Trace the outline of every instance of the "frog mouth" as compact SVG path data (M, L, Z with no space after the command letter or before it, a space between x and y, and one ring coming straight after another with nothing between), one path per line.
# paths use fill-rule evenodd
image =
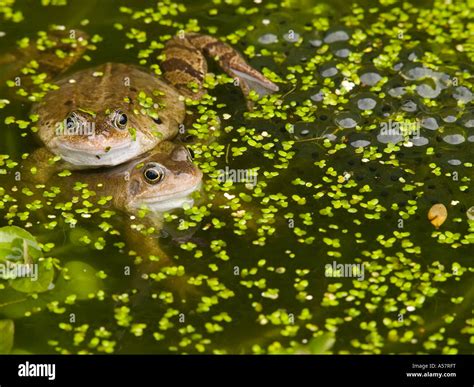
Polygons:
M153 197L149 197L141 198L134 203L133 208L139 208L144 207L154 212L163 212L168 211L173 209L182 208L186 204L192 205L194 203L194 199L190 197L191 194L201 188L202 182L200 181L189 188L170 194L157 196Z
M140 144L136 141L130 141L97 152L95 149L84 149L64 143L58 142L52 151L60 156L65 161L79 167L89 168L113 166L123 163L140 154Z

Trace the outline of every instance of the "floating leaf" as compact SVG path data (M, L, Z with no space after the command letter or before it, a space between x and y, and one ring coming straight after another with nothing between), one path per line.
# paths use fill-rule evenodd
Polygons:
M8 261L24 263L28 263L35 262L38 258L42 257L41 249L34 236L22 228L15 226L0 227L0 261Z
M34 236L22 228L14 226L0 228L0 261L2 264L0 267L0 278L9 279L10 286L14 289L21 292L28 293L44 292L48 289L54 278L54 268L45 260L41 259L43 254L39 245Z
M16 290L21 292L28 293L35 293L47 291L52 283L54 279L54 268L45 261L40 261L32 270L36 270L35 276L27 277L19 277L12 280L10 282L11 287Z
M327 332L311 340L308 345L308 348L311 354L327 354L330 349L334 346L336 340L335 338L335 334L331 332Z
M80 261L72 261L67 263L64 267L67 271L67 276L71 278L71 280L66 280L63 276L59 278L56 284L56 288L60 297L62 296L66 297L72 294L76 294L78 300L87 299L89 294L95 293L102 288L102 282L96 275L97 270L88 264Z
M46 307L47 303L56 302L62 303L70 296L75 295L77 300L84 300L89 298L89 295L95 293L103 288L103 282L97 275L96 269L86 263L78 261L67 262L64 267L67 271L61 272L53 288L49 291L34 297L17 292L12 289L6 289L2 291L3 300L0 304L0 313L12 319L24 317L26 313L31 313L32 309L38 311ZM71 279L64 279L65 276Z
M11 320L0 320L0 354L6 354L10 353L13 346L14 338L14 322Z

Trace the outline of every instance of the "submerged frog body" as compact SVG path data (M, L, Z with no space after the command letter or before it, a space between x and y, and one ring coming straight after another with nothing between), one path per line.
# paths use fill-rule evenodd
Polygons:
M38 149L21 163L21 179L12 181L13 185L6 189L18 199L15 204L21 208L28 208L32 202L41 202L44 206L33 215L38 223L47 223L51 216L61 218L64 213L62 209L65 202L82 205L75 200L87 191L88 195L87 201L101 211L96 215L103 214L111 209L117 210L118 214L109 220L115 227L129 251L133 251L136 266L132 273L131 287L138 287L141 295L149 292L154 286L169 287L177 295L191 294L195 289L187 283L187 278L181 276L171 281L165 281L158 284L154 281L148 282L141 276L159 272L163 268L174 265L174 261L161 246L161 231L168 225L163 220L162 212L182 208L185 204L193 205L192 193L200 189L203 174L192 162L190 151L184 146L167 141L163 141L147 154L116 167L90 170L77 170L67 174L60 173L70 166L63 161L54 161L58 159L45 148ZM78 217L81 227L98 231L99 225L92 226L85 218ZM145 230L156 229L153 234L143 233L139 226L146 225ZM52 188L57 194L52 197L44 194ZM105 197L112 197L111 201L97 205ZM72 207L72 211L79 215L78 207ZM82 186L81 190L77 190L76 186ZM18 194L27 191L28 195Z
M61 191L67 193L68 187L72 187L76 181L87 185L88 189L95 192L97 197L111 196L114 208L131 214L142 208L146 208L155 213L163 212L182 207L186 204L192 204L191 194L200 188L202 177L202 173L192 161L189 150L185 146L167 141L164 141L149 153L116 167L104 169L76 171L66 178L55 176L58 169L62 169L66 165L50 166L49 161L53 155L44 148L34 153L30 162L41 170L40 175L34 176L34 183L47 181L51 185L62 187ZM30 170L27 164L24 169ZM48 168L52 169L45 173Z
M143 69L119 63L108 63L71 74L55 82L56 89L48 92L41 101L33 105L33 113L38 115L38 136L48 149L79 169L86 168L118 165L148 151L161 141L173 138L178 132L178 127L185 118L184 97L199 99L203 92L203 80L208 68L204 54L216 59L223 70L236 79L245 96L253 89L261 95L277 91L278 87L246 63L243 57L230 46L212 37L198 34L183 34L172 39L166 44L164 52L166 58L162 64L163 74L162 79ZM44 52L35 52L39 55L47 56L47 76L64 71L54 58L55 45ZM63 64L69 66L79 59L80 55L69 55ZM84 50L83 45L75 43L78 51ZM77 40L85 40L82 32Z

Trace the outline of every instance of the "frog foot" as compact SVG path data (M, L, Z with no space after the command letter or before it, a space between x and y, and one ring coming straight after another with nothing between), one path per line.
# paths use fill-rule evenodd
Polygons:
M164 76L170 83L184 94L193 99L198 99L203 95L202 85L207 68L206 56L216 59L221 69L236 80L236 85L238 85L247 99L251 90L255 91L260 97L280 90L277 86L262 74L247 63L241 54L229 45L211 36L198 34L182 34L176 36L166 43L164 53L166 58L162 64ZM193 92L189 86L195 84L199 90ZM247 101L250 108L251 102Z

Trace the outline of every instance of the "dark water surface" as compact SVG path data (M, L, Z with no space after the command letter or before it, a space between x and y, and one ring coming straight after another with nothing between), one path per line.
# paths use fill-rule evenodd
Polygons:
M79 61L70 72L108 61L151 66L158 63L162 43L183 28L224 37L281 87L280 92L261 101L250 114L239 90L211 64L209 99L189 108L195 111L195 125L187 131L203 139L191 146L205 175L203 190L194 207L167 215L164 228L146 236L130 229L147 221L117 211L89 195L86 187L68 190L78 179L64 176L63 194L53 195L51 184L39 187L30 184L31 197L23 190L25 182L15 180L15 172L22 170L22 155L39 147L30 128L20 129L18 120L29 120L31 102L16 97L1 75L10 67L0 67L1 188L0 225L24 227L42 243L44 256L56 259L54 288L36 295L13 290L7 281L0 282L0 318L13 320L15 328L13 351L37 353L292 353L296 352L369 353L473 353L473 293L474 223L465 212L473 206L474 118L473 103L473 3L469 1L432 2L262 1L171 2L78 0L62 5L43 5L39 2L16 1L12 8L24 17L16 22L0 7L0 54L13 51L18 41L57 24L86 31L91 37L97 34L96 49L87 53L91 59ZM227 168L237 170L259 169L256 187L241 182L222 184L217 171ZM325 267L340 264L364 265L364 277L331 277ZM448 219L437 231L426 218L429 208L438 202L447 206ZM218 117L221 127L213 143L206 140ZM147 255L162 257L160 263L149 263ZM64 279L64 266L69 268L69 281ZM147 32L143 42L138 31Z

